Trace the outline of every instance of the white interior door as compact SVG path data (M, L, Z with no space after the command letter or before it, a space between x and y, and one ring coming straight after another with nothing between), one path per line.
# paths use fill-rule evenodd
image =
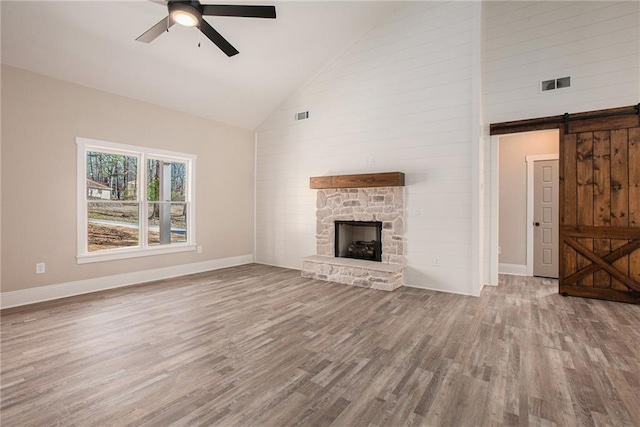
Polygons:
M533 233L533 275L545 277L558 278L559 230L558 199L559 177L559 160L542 160L534 162L534 198Z

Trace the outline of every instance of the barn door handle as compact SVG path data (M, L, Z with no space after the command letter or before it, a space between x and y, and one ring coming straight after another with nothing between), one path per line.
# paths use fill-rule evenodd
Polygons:
M538 222L534 222L534 226L538 227L539 225L540 227L540 223Z

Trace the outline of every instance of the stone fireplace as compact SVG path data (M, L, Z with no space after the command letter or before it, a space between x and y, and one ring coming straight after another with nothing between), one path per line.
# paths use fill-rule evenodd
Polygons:
M404 267L404 175L397 173L391 173L402 177L401 184L390 183L386 180L380 180L381 186L377 186L375 180L358 181L359 177L383 176L387 174L347 175L349 188L332 188L337 184L329 184L317 189L316 214L316 230L317 254L303 258L302 275L305 277L382 290L394 290L402 285L402 274ZM321 177L322 180L339 177Z

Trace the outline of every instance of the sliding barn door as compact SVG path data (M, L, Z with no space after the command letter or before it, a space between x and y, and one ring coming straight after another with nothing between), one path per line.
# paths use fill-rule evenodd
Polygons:
M560 292L564 295L579 296L636 303L640 303L640 133L639 115L627 115L570 121L561 133L560 156Z

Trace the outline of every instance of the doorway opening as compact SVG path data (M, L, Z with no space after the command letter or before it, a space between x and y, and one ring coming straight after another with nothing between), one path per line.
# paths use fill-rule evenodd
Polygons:
M494 198L492 202L494 209L492 220L497 231L495 238L497 266L495 273L496 281L498 273L527 276L557 277L559 243L558 232L559 215L558 210L558 159L560 134L558 129L526 132L494 136L492 140L492 152L496 167L493 171L492 183Z

